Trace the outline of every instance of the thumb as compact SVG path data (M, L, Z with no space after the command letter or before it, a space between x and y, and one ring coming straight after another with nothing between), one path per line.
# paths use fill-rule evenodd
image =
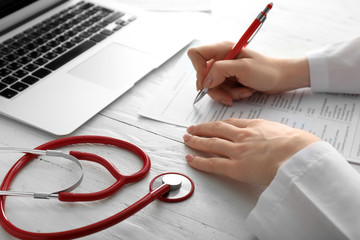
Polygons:
M237 60L221 60L214 62L211 68L204 81L204 82L203 86L210 89L210 88L214 88L222 84L226 79L231 77L235 77L239 80L239 74L242 72L238 70L241 69L241 63L238 58Z

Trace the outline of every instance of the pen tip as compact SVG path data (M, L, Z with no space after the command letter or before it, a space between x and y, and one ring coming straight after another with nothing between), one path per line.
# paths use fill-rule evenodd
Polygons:
M269 4L272 8L273 6L273 2L270 2Z

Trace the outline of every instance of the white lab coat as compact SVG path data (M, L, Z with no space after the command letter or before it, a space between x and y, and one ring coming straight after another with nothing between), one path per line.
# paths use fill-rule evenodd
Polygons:
M256 206L249 215L246 221L249 230L260 239L271 239L278 240L287 239L291 240L302 239L307 240L316 239L360 239L360 175L330 144L323 142L317 142L300 151L279 168L277 175L269 186L261 195ZM310 69L311 87L313 91L327 92L360 93L360 37L347 42L331 45L308 54Z

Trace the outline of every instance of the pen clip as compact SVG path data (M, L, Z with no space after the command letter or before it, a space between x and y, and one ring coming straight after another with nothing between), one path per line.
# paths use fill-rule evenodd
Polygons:
M261 28L266 20L267 18L267 14L273 6L273 3L271 3L267 5L263 11L259 13L256 19L260 21L260 24L256 31L254 33L247 42L245 46L247 46L252 40Z
M250 38L247 42L245 46L247 46L252 40L259 31L263 25L264 22L262 22L257 29Z

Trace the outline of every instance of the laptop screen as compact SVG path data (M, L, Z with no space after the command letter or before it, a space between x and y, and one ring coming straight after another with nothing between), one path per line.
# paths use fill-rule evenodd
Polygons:
M33 3L34 2L39 1L37 0L0 0L0 19L13 13Z
M50 7L65 1L66 0L0 0L0 38L3 33L8 31L18 26L30 18L42 12Z

